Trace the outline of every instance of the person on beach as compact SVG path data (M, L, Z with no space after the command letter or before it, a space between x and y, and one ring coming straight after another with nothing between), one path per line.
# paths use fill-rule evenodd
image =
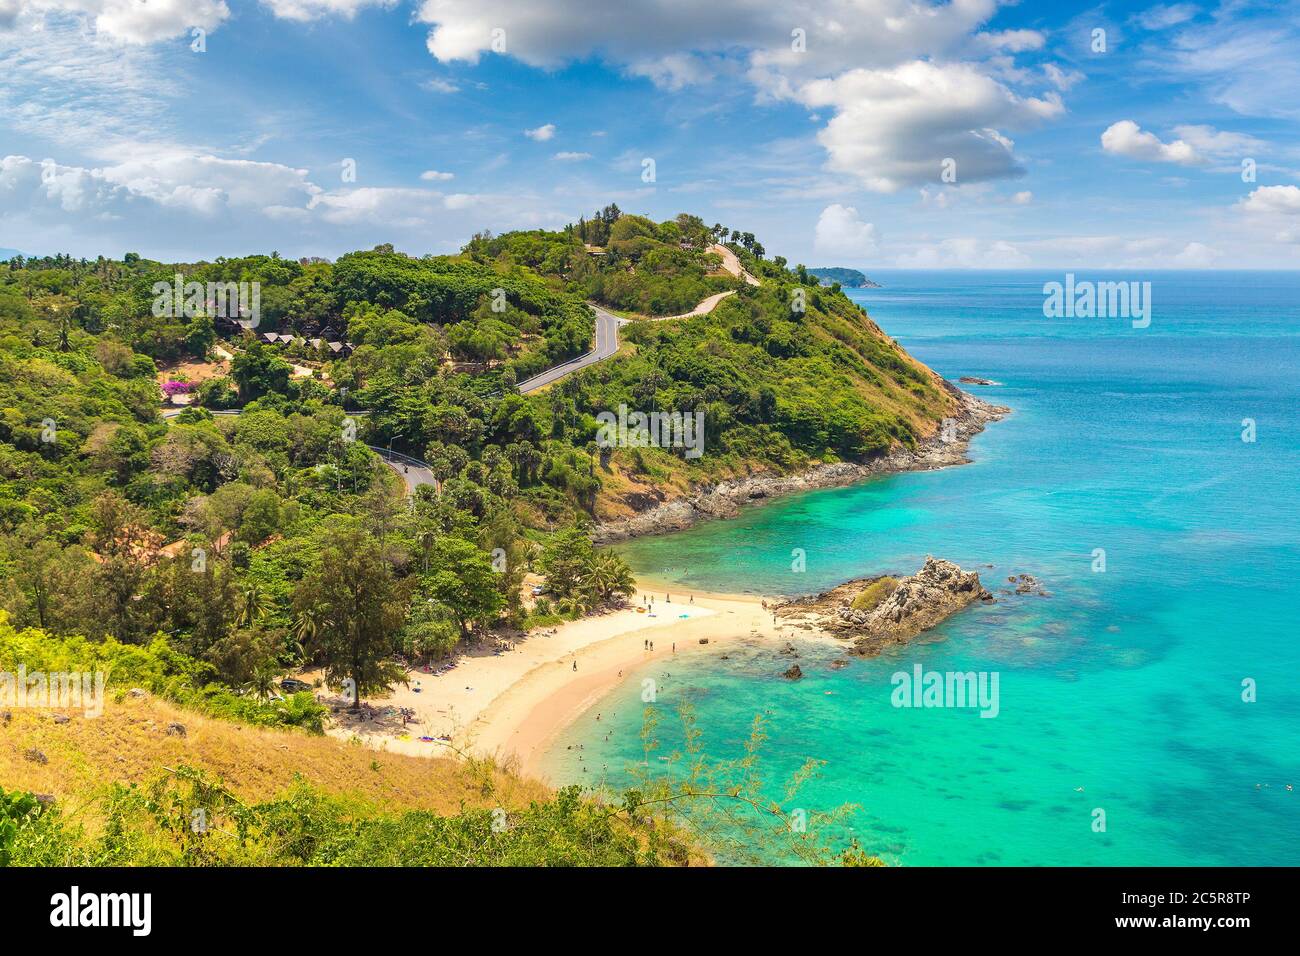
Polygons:
M573 666L572 669L575 673L578 669L576 659L573 662Z

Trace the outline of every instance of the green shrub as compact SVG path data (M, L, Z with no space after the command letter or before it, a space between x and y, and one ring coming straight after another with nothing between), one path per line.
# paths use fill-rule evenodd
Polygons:
M898 579L891 577L882 577L872 582L860 591L851 602L852 609L869 611L875 608L895 591L898 585Z
M266 702L243 696L216 681L212 665L177 652L161 634L148 644L128 645L111 638L95 642L82 637L58 637L36 628L17 630L8 623L8 614L0 609L0 669L14 671L23 664L28 672L105 672L106 687L122 693L136 686L177 704L209 716L267 727L300 727L312 733L322 733L326 708L305 691L285 700Z

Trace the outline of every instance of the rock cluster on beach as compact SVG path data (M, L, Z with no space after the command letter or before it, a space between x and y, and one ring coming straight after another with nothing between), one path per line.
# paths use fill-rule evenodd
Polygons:
M978 573L965 571L953 562L928 556L923 566L915 575L896 579L879 577L852 581L817 596L792 600L777 607L776 614L799 626L812 626L853 642L858 654L875 654L891 644L905 643L976 601L993 602L993 595L982 586ZM885 594L873 606L863 606L858 599L869 587L887 581L890 588L880 590Z

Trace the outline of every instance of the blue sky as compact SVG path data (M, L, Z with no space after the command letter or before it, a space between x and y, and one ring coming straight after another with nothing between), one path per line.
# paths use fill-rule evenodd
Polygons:
M1300 261L1300 3L1081 3L891 0L646 0L601 4L583 0L0 0L0 249L192 259L257 252L330 256L388 241L413 254L451 252L478 230L558 226L609 202L661 219L685 210L759 236L770 252L812 265L943 268L1296 268Z

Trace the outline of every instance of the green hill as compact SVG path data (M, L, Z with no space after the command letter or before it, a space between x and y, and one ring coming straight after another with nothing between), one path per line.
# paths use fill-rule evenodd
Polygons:
M331 262L253 255L195 263L44 257L0 264L0 605L19 634L45 634L49 646L159 657L167 701L211 718L267 726L317 727L320 715L301 701L262 705L286 670L311 663L336 682L353 678L363 698L389 685L395 656L417 661L445 656L496 631L577 617L618 602L634 585L619 556L590 547L590 524L721 478L757 472L793 472L827 460L862 460L931 435L955 402L937 376L911 358L841 292L823 288L807 269L770 258L754 236L684 215L660 224L609 207L562 230L477 235L458 256L411 257L384 246ZM682 447L600 447L598 416L620 409L703 415L703 455L691 458ZM525 397L514 383L590 349L596 322L587 299L627 315L618 354ZM213 312L208 283L256 283L261 309L255 330ZM428 462L437 482L411 494L366 444L407 452ZM197 285L193 309L165 308L176 274ZM162 386L191 396L194 407L164 421ZM550 593L535 606L521 597L526 572L544 577ZM708 314L658 323L720 293L727 293ZM757 286L725 270L719 242L735 255Z

